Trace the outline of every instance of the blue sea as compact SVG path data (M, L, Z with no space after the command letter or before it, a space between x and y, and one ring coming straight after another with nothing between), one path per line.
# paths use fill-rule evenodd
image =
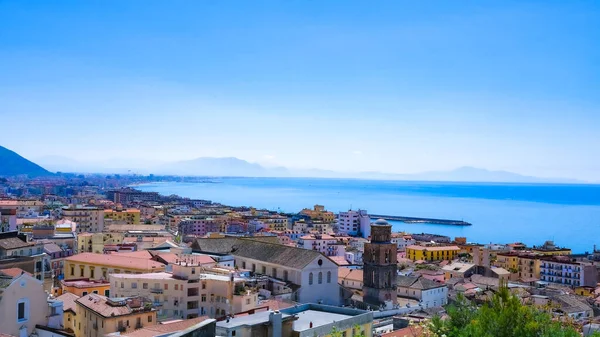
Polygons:
M207 199L229 205L240 206L251 206L288 212L297 212L304 208L309 208L316 204L325 205L327 209L336 212L352 209L366 209L369 213L460 220L471 222L473 226L461 227L427 224L407 224L392 221L394 230L416 233L433 233L451 236L465 236L469 242L488 243L508 243L518 241L531 245L541 245L547 240L554 240L557 245L569 247L577 254L592 250L594 244L600 244L600 185L536 184L424 182L335 179L292 178L209 178L210 182L200 183L172 182L153 183L136 186L141 190L158 192L165 195L176 194L184 197Z

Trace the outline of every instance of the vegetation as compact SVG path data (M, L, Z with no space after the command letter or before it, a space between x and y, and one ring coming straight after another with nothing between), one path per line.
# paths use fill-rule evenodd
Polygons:
M436 337L566 337L580 337L577 326L572 322L557 320L547 312L531 306L523 305L518 297L511 294L507 288L502 288L493 297L491 301L479 308L463 297L459 297L456 304L448 306L447 311L449 318L444 320L437 317L426 323L422 324L423 336ZM594 334L593 337L600 337L600 334Z

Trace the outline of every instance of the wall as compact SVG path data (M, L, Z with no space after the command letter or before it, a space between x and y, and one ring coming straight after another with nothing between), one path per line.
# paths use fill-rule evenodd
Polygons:
M47 296L43 289L43 285L41 281L35 279L25 274L24 274L13 280L11 284L2 292L0 303L0 332L15 336L19 336L19 330L22 326L26 327L28 335L31 334L36 324L45 325L47 322L47 312L48 308L47 301ZM20 301L25 301L26 320L19 322L17 319L17 306Z

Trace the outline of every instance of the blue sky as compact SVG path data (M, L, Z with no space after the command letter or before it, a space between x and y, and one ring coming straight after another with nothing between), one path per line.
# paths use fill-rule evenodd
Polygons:
M0 0L0 144L33 159L54 154L84 161L117 159L180 160L206 156L234 156L261 164L346 171L380 171L404 173L449 169L466 165L537 175L600 180L600 3L593 1L488 2L484 1L280 1L18 1Z

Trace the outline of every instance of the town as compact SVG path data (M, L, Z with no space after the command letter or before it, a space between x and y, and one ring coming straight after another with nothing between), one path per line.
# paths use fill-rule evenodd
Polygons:
M432 233L410 233L410 224L396 233L388 221L371 217L367 210L349 210L335 213L318 204L291 214L251 207L233 207L209 200L194 199L137 190L135 184L168 178L128 175L88 175L58 174L47 178L1 178L0 186L0 335L17 336L228 336L345 336L422 336L421 322L448 315L445 308L450 304L466 300L479 305L489 302L498 292L507 291L524 305L549 312L555 320L568 322L586 336L600 329L600 252L594 246L591 253L577 254L541 237L539 245L529 247L519 242L482 244L469 242L466 237L449 237Z

